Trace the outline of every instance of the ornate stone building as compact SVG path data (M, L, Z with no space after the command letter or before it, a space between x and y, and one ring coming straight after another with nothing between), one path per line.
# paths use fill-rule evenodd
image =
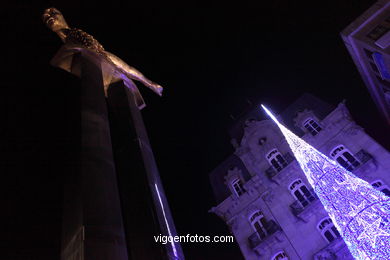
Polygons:
M210 173L210 181L218 204L210 210L221 218L228 226L235 238L245 259L264 259L268 260L279 259L353 259L335 227L304 176L287 143L275 124L265 116L258 105L251 111L236 121L230 132L231 141L235 152ZM367 181L390 196L390 174L390 153L364 132L364 130L353 121L344 102L334 106L328 104L309 94L305 94L279 115L280 121L296 134L358 176Z

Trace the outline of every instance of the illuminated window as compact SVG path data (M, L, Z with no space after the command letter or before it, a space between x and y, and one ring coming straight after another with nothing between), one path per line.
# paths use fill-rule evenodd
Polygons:
M346 169L350 171L354 170L354 169L360 165L360 163L344 146L340 145L335 148L332 151L330 155L334 159L342 166Z
M288 164L284 157L279 153L277 149L273 149L271 152L270 151L266 157L271 166L272 166L279 172L285 167L288 165Z
M311 118L310 118L306 120L303 125L313 136L317 135L322 129L318 123L314 120Z
M231 181L231 185L234 191L238 197L242 195L244 192L245 194L245 188L244 190L243 184L241 180L242 179L236 178Z
M378 180L375 181L370 184L375 188L383 192L384 193L388 196L390 196L390 190L388 186L383 183L383 182L384 181Z
M315 200L315 198L312 193L311 193L303 182L299 179L298 179L292 183L289 188L294 197L298 200L303 207L305 207L311 202Z
M272 260L287 260L289 259L287 255L284 251L280 251L276 253L271 259Z
M257 234L261 240L265 238L267 234L265 226L267 225L267 224L266 220L261 211L256 211L250 216L249 220L252 226L252 227L257 233Z
M325 240L329 243L330 243L341 236L337 229L332 222L332 220L331 219L327 217L320 222L317 227L318 229L321 233Z

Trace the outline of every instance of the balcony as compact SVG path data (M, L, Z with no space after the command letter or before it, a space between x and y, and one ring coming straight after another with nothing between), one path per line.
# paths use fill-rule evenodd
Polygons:
M313 189L310 189L311 196L306 198L306 200L301 202L302 201L297 200L290 205L290 209L294 216L299 217L303 212L311 207L314 203L318 201L318 197L314 191Z
M271 179L275 176L285 168L292 162L296 159L289 153L287 153L283 155L283 157L286 161L287 163L284 167L284 168L279 171L278 171L272 166L271 166L266 170L265 171L266 176L270 179L273 180Z
M317 252L313 255L313 259L316 260L324 260L337 259L352 260L354 259L350 253L347 247L342 238L338 238L333 241Z
M354 156L360 163L356 168L352 170L353 173L360 177L363 177L367 175L371 172L375 171L377 168L377 166L373 157L371 154L362 149L361 150L357 152Z
M355 156L361 163L361 165L365 164L366 163L372 159L373 159L372 155L365 151L365 150L362 149L356 153Z
M277 232L282 230L280 226L273 220L270 220L265 227L266 232L260 232L258 231L249 236L249 239L248 237L250 247L253 249L263 242L267 240L271 237Z

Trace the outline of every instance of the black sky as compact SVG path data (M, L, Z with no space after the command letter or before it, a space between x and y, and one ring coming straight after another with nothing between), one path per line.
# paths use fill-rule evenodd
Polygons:
M111 0L104 3L93 1L22 1L5 5L0 9L3 34L1 95L0 160L2 211L2 231L0 247L0 260L59 259L59 248L62 194L62 179L69 164L67 160L73 152L69 148L74 141L75 129L72 124L77 116L77 79L66 73L50 66L49 62L61 44L57 36L43 25L39 16L45 8L54 6L61 10L71 27L78 27L95 36L107 50L117 55L164 87L164 95L161 99L140 85L147 104L143 114L179 234L218 235L228 234L227 228L217 217L207 212L215 204L207 174L232 152L226 128L232 123L229 115L236 115L246 108L246 101L267 103L274 111L280 111L306 91L335 105L345 99L353 117L369 134L389 149L388 128L381 119L339 35L340 31L371 5L374 1L353 0L312 2L287 0L240 2L218 4L182 1L178 4L162 1L151 2L141 1L136 2ZM238 246L229 244L184 244L183 248L187 259L241 259Z

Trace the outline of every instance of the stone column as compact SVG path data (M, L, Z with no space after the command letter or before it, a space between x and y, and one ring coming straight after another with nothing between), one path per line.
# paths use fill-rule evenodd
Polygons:
M81 140L80 167L79 176L75 176L73 185L74 191L65 190L69 194L75 193L69 199L74 200L68 205L75 204L65 209L64 217L77 216L72 218L78 220L72 222L81 225L75 230L74 226L64 226L64 232L69 233L68 227L75 233L65 238L68 242L63 242L62 255L63 260L71 259L100 260L126 260L128 259L116 174L113 158L109 124L106 100L104 96L102 74L100 66L93 62L81 52L73 57L73 64L78 64L81 74ZM80 250L73 250L76 248L83 248ZM66 189L72 188L68 185ZM73 258L76 253L77 257Z

